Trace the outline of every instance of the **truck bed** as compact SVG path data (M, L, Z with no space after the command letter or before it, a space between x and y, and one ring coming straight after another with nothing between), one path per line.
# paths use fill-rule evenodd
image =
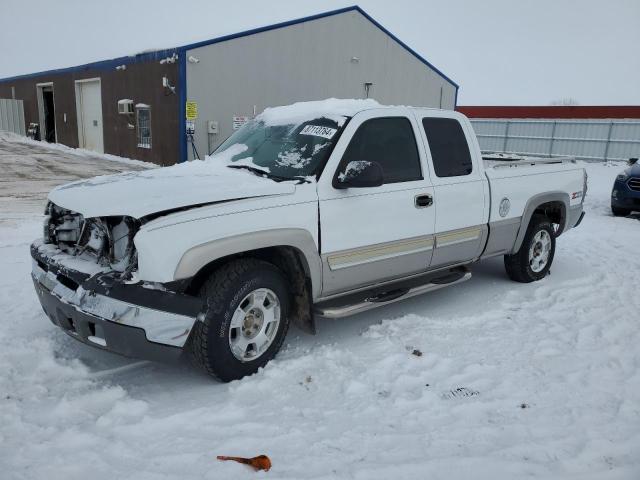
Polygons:
M563 192L568 199L568 207L579 206L581 202L584 188L584 178L582 174L576 174L576 170L583 170L572 157L555 157L545 158L482 152L482 156L486 175L490 184L491 205L489 218L490 222L502 221L522 216L526 210L528 201L532 198L540 196L541 192ZM510 207L505 215L501 215L499 211L499 204L506 199L510 202Z

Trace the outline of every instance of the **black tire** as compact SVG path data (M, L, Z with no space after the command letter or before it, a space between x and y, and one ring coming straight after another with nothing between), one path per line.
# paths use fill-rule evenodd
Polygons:
M206 302L206 310L204 321L197 321L190 335L188 348L194 363L209 374L222 381L228 382L254 373L273 359L281 347L289 326L290 294L285 277L277 267L267 262L251 258L233 260L216 270L201 287L199 294ZM266 351L254 360L241 361L233 354L229 341L231 318L242 300L251 292L260 288L267 288L276 294L280 303L280 322L272 342Z
M534 215L531 220L521 246L517 252L511 255L504 255L504 263L507 274L512 280L523 283L528 283L540 280L548 274L555 254L556 237L552 223L546 217L538 215ZM532 269L530 262L530 250L534 242L534 237L542 230L546 230L550 237L551 243L551 247L546 265L541 270L537 272Z
M614 216L628 216L631 212L631 210L623 208L611 206L611 209Z

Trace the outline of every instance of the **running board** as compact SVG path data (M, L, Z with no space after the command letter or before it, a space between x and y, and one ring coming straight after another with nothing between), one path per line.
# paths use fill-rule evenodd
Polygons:
M330 305L324 306L321 304L316 306L314 313L319 316L327 318L340 318L361 313L381 306L388 305L409 298L437 290L441 288L461 283L471 278L471 272L467 270L461 275L458 275L450 281L443 281L444 278L433 279L431 282L403 290L394 290L381 294L365 298L355 303L339 305Z

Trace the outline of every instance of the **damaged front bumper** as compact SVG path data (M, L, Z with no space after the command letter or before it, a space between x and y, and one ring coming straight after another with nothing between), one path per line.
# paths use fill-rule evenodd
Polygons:
M82 262L58 251L53 252L49 245L36 242L30 247L33 260L32 277L41 305L52 322L74 338L92 346L131 357L162 361L171 361L180 357L191 330L203 307L202 301L198 298L162 289L152 288L142 283L125 284L112 272L85 273L65 266L64 257Z

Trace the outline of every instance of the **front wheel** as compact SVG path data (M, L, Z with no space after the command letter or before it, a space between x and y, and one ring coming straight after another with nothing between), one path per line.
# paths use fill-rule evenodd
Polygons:
M253 374L275 357L283 342L289 326L289 305L290 293L284 276L278 268L267 262L250 258L233 261L221 267L201 286L200 295L206 302L206 311L203 321L197 321L190 336L189 349L194 362L211 375L226 382Z
M614 216L626 216L630 214L631 212L630 210L613 206L611 206L611 209Z
M504 260L505 267L508 275L512 280L524 283L528 283L542 279L548 274L555 254L556 237L552 223L546 217L536 216L532 218L520 248L517 252L511 255L505 255Z

